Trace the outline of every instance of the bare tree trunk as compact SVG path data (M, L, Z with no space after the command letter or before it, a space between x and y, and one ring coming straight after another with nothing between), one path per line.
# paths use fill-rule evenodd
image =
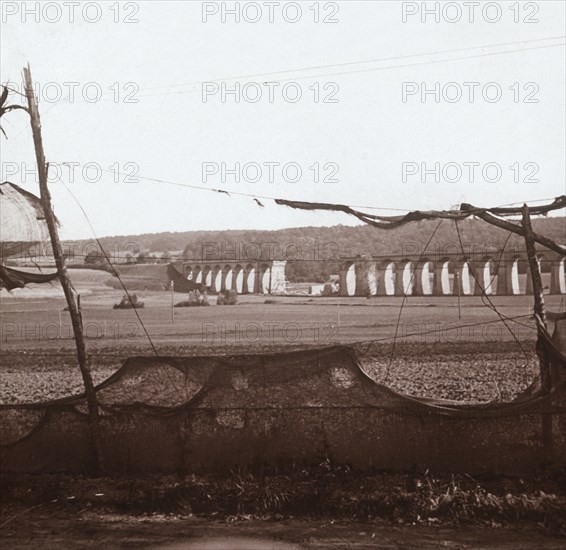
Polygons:
M524 237L524 227L517 226L513 223L498 218L487 212L479 210L476 212L476 208L470 205L462 204L460 209L464 212L474 210L474 215L486 222L497 227ZM533 232L531 227L531 233L534 241L549 249L563 255L566 251L566 247L547 238L542 235Z
M67 272L66 264L58 233L57 222L53 212L50 193L47 184L48 171L42 142L40 116L34 94L30 69L28 65L24 70L25 85L39 176L40 194L43 205L43 209L50 236L58 274L68 306L73 328L79 366L83 380L88 409L89 434L94 453L94 475L98 475L103 466L102 446L98 404L97 398L86 352L81 314L74 296L71 282Z

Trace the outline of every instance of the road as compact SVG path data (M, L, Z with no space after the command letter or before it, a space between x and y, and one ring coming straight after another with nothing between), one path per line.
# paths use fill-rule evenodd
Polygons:
M159 550L302 550L327 549L346 550L412 548L423 550L444 548L453 549L500 549L505 550L536 549L563 550L566 546L566 539L545 533L544 528L536 525L518 525L489 527L478 525L451 526L441 525L396 525L383 521L362 522L292 519L276 521L243 520L219 521L158 515L146 516L113 515L85 512L72 516L64 512L47 513L39 511L31 511L11 520L0 529L0 545L14 550L44 548L61 550L147 548Z

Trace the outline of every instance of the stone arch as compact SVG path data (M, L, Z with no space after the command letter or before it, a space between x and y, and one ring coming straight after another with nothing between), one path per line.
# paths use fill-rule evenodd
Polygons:
M453 265L452 261L447 258L444 258L434 263L434 269L432 291L433 296L443 296L455 294L457 289L454 286L454 281L451 282L451 268ZM457 266L454 270L454 275L456 275Z
M219 293L222 289L222 267L219 265L214 265L212 272L212 281L211 288L212 292Z
M544 292L550 292L552 268L554 261L553 256L546 251L537 256Z
M186 279L192 281L193 277L193 270L191 266L189 265L184 265L183 268L183 272Z
M202 280L202 273L201 266L199 265L195 265L192 271L192 281L196 283L200 283Z
M519 257L515 257L512 261L511 266L511 291L513 295L517 295L521 294L521 291L519 275Z
M492 295L494 287L496 284L497 275L493 271L493 267L494 263L492 257L485 257L479 264L479 273L475 273L478 280L477 279L476 284L480 284L483 291L486 295Z
M247 264L244 271L244 286L243 293L256 293L256 269L253 264Z
M562 257L552 262L551 267L550 294L566 294L566 258Z
M474 285L469 262L464 260L461 265L459 271L459 280L460 290L462 295L474 295Z
M232 289L233 275L233 270L232 265L226 264L222 271L222 282L221 291Z
M428 289L430 282L430 261L422 256L414 263L414 267L412 275L413 282L412 283L412 295L418 296L429 295L429 293L425 294L423 287Z
M370 296L376 296L378 292L378 287L379 283L377 267L375 262L371 262L368 267L367 274L367 280L368 292Z
M351 263L346 270L346 296L355 296L356 290L356 268L355 263Z
M400 279L399 281L401 285L400 292L402 295L409 296L413 294L414 286L414 266L413 262L409 261L404 264Z
M433 264L430 260L424 259L422 265L418 271L417 276L416 283L418 289L420 286L420 293L423 295L428 296L433 294L433 287L432 283L433 277Z
M532 277L529 265L527 261L527 267L526 265L527 270L526 285L526 294L531 295L533 294L533 288ZM541 254L537 254L536 259L538 267L542 279L542 261L544 260L544 256Z
M266 264L262 264L260 267L260 280L259 278L260 285L260 289L259 287L260 294L269 294L270 292L272 270L270 265Z
M442 264L440 279L440 283L442 295L450 295L454 294L454 278L451 279L451 267L453 267L453 263L449 260L445 260ZM469 272L469 265L468 270Z
M354 261L346 261L340 265L339 288L339 292L340 296L351 296L355 295L357 274L356 273L356 266ZM350 294L350 291L354 293Z
M232 287L236 290L238 294L242 294L244 291L244 269L242 265L238 264L233 267L233 276Z
M384 289L385 295L390 296L395 295L396 269L395 262L389 261L385 264L383 276L384 282Z
M519 274L519 265L520 257L516 255L515 256L507 255L501 258L497 266L497 284L496 288L497 295L517 295L521 294L521 288Z
M213 273L212 269L210 265L207 265L203 267L202 272L202 282L204 283L205 287L210 288L212 285L212 277Z

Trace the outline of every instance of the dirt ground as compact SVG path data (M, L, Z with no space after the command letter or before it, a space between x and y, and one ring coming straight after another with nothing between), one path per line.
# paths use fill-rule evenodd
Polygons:
M277 346L310 347L377 339L386 343L394 340L424 343L534 340L536 333L532 319L533 296L494 296L489 299L502 314L510 317L523 316L505 327L498 316L480 296L462 297L460 312L457 297L438 297L312 298L308 296L240 296L238 306L212 306L204 308L171 308L172 296L166 291L142 291L136 293L146 307L137 311L143 325L132 310L115 310L111 307L122 299L123 292L104 287L89 270L73 270L73 279L80 295L88 353L107 349L153 353L144 326L158 350L171 345L189 345L194 348L214 347L219 351ZM44 353L74 352L72 329L61 291L58 287L41 288L31 284L29 288L0 293L2 308L0 335L3 351L23 350ZM565 296L545 296L548 311L563 311ZM186 300L186 295L179 293L173 296L174 303Z
M393 525L387 522L351 522L327 520L306 520L292 519L279 521L237 520L217 521L158 515L136 517L85 512L74 515L37 510L28 511L24 509L7 518L0 527L0 544L7 549L55 549L59 550L145 548L165 550L226 550L349 549L375 549L414 548L422 550L443 548L458 549L478 549L483 548L513 550L526 549L566 549L566 539L546 534L541 526L461 526Z
M476 296L463 298L460 319L456 298L411 297L404 301L401 297L344 298L272 297L272 303L265 304L265 296L242 296L237 307L172 308L169 292L145 292L140 296L146 305L137 312L143 321L143 328L132 310L113 310L111 305L120 299L120 292L97 286L84 293L82 303L87 347L95 380L98 384L118 369L128 356L154 355L144 329L148 332L159 355L218 355L236 353L262 353L375 340L370 349L363 343L364 365L369 375L397 391L423 397L454 399L464 401L503 401L511 399L530 384L538 372L538 363L534 349L535 327L532 317L532 296L492 298L503 315L520 318L506 324ZM82 382L77 367L72 332L62 297L40 298L35 289L25 289L26 297L2 297L2 318L0 322L1 368L0 403L39 401L81 392ZM563 310L564 296L546 296L549 311Z

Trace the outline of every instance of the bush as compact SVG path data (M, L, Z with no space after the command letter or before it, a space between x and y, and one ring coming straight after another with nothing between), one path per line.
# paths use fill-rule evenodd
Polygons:
M206 292L202 292L198 291L190 291L189 293L188 300L182 301L174 305L174 307L194 307L209 306L208 296Z
M328 297L330 296L334 296L339 294L333 287L333 285L329 283L326 283L323 288L322 292L322 296Z
M114 304L113 309L131 309L133 308L138 309L144 307L144 302L139 300L136 294L132 294L130 299L128 295L124 295L120 303Z
M201 307L208 306L210 305L208 301L198 302L187 300L183 301L182 301L175 304L174 307Z
M106 263L72 263L67 265L67 269L86 269L93 270L104 271L109 273L115 277L116 276L114 270Z
M217 305L236 305L238 300L238 295L236 290L230 289L232 290L226 290L219 294L217 300Z

